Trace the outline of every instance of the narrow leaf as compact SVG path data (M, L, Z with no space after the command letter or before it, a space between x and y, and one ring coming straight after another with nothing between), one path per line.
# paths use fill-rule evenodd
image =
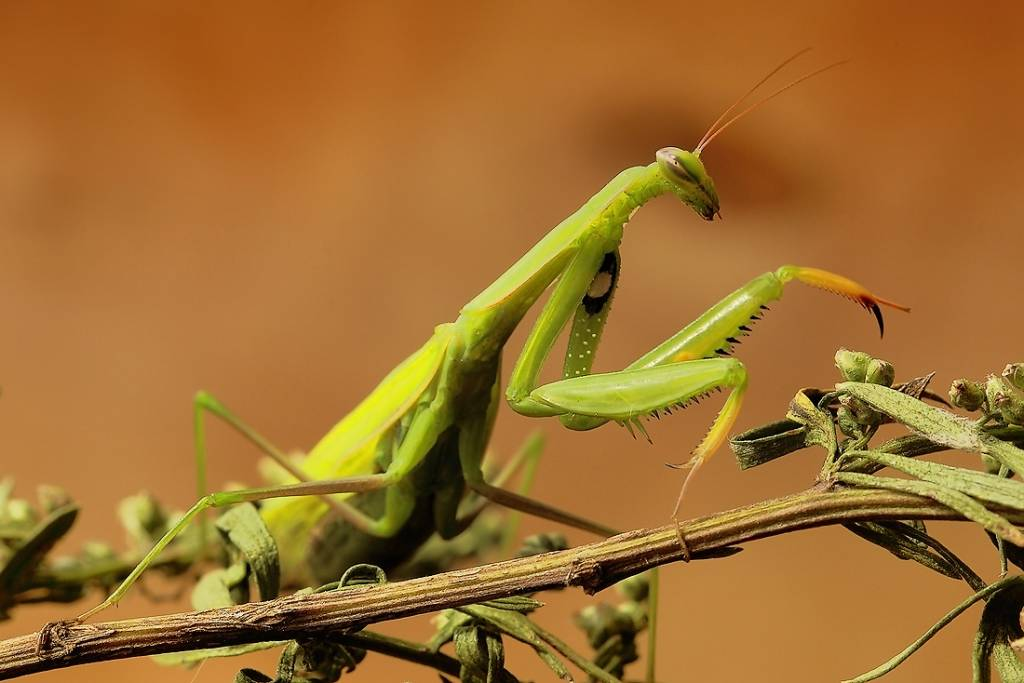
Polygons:
M901 529L907 525L897 522L858 522L844 525L849 530L858 536L886 550L900 559L914 561L947 577L960 580L961 576L957 568L923 544L902 533Z
M907 395L880 385L846 382L837 385L837 389L852 395L934 442L955 449L977 452L992 455L1014 472L1024 472L1024 450L983 432L976 424L969 420L924 403Z
M834 423L830 412L818 408L817 403L809 394L812 389L802 389L794 397L790 403L786 418L806 426L806 443L818 445L825 449L830 458L834 457L838 448Z
M243 654L270 649L284 645L290 641L270 641L266 642L250 643L245 644L154 655L150 659L162 666L175 666L192 667L207 659L238 656Z
M878 488L906 492L930 498L958 512L966 518L974 521L990 531L1014 544L1024 546L1024 534L1002 516L988 509L972 498L960 492L926 481L905 480L846 472L839 472L836 476L838 481L862 487Z
M939 463L913 459L876 451L851 451L847 454L866 458L926 481L959 491L977 499L1024 511L1024 483L984 472L950 466Z
M806 425L790 420L782 420L748 430L732 438L730 444L741 470L749 469L802 449L808 446Z
M280 584L280 569L277 545L254 505L246 504L232 507L217 519L216 526L226 540L241 552L254 576L259 590L261 600L268 600L278 596Z
M248 572L244 563L240 562L231 567L214 569L204 574L196 584L192 592L191 601L193 608L198 611L232 606L238 603L232 593L232 589L247 578Z
M5 613L5 608L13 604L16 593L33 578L37 568L50 550L71 528L78 514L77 505L69 504L55 510L48 515L35 526L21 545L17 547L0 571L0 619Z
M1020 614L1024 599L1024 586L1018 583L1006 587L992 596L983 610L972 653L974 680L979 683L991 681L991 663L995 663L1002 681L1024 681L1024 668L1011 647L1010 641L1021 636Z
M1021 582L1024 577L1014 576L996 582L970 596L949 612L919 638L901 652L885 663L874 669L852 679L848 679L843 683L866 683L880 678L893 670L911 656L929 640L957 617L979 601L984 600L1010 585Z

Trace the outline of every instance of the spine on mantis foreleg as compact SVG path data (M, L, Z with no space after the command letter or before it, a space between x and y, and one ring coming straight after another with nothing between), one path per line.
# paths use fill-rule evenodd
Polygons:
M750 331L749 325L761 317L768 302L779 299L782 295L783 283L774 273L766 273L752 280L725 297L677 333L630 365L628 369L647 368L667 363L714 357L728 352L738 339Z

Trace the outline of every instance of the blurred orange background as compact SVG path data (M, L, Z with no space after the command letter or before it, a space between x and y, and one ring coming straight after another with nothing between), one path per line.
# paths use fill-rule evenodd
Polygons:
M912 315L890 314L884 341L867 315L839 299L795 285L739 351L752 376L740 430L780 417L797 387L833 383L832 354L840 344L890 358L903 378L936 370L939 391L957 376L981 376L1021 357L1020 272L1024 194L1021 12L1017 3L895 3L869 2L500 4L7 2L0 5L0 378L0 468L26 497L42 482L63 484L85 509L65 551L93 538L119 540L115 501L145 488L180 508L193 500L190 398L199 387L212 391L282 447L308 448L391 368L545 233L625 166L647 163L662 145L692 147L719 112L775 63L806 45L817 49L790 69L794 76L840 58L853 61L786 93L723 135L703 155L721 195L725 221L707 225L670 198L652 203L629 224L623 248L624 276L598 365L619 368L755 274L791 262L838 270L913 308ZM660 664L662 680L834 681L873 667L912 640L968 593L967 587L890 556L836 527L753 543L737 557L667 568ZM612 426L580 435L502 410L494 446L506 455L538 425L550 436L536 496L622 528L665 524L681 478L662 463L682 460L701 437L719 403L710 402L652 426L653 447ZM821 456L809 451L740 474L726 451L703 470L686 504L690 517L794 491L812 484ZM953 624L887 680L964 680L977 610ZM195 674L136 659L41 675L40 680L228 681L243 661L211 662ZM257 480L252 449L220 427L211 429L212 481ZM933 528L990 579L997 573L996 555L978 530L948 523ZM547 595L541 622L583 646L569 618L586 600L568 593ZM434 672L373 657L352 679L435 681ZM5 638L80 611L84 605L19 610L0 629ZM154 606L135 595L109 617L183 609L185 602ZM515 648L513 671L540 680L549 676L531 654ZM387 625L388 632L424 639L433 631L424 619ZM244 663L272 671L274 656L256 656ZM509 366L525 335L510 344Z

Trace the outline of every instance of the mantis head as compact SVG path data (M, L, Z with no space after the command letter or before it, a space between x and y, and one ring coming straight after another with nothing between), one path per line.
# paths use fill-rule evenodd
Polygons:
M785 60L766 75L722 113L705 134L692 152L674 147L666 147L657 152L657 160L660 171L676 195L706 220L713 220L717 214L720 219L719 201L713 182L700 159L700 155L707 145L726 129L763 104L803 81L844 63L836 62L794 80L770 94L758 100L730 118L730 114L735 110L764 83L782 68L808 50L804 49Z
M697 154L675 147L666 147L657 151L656 158L661 172L675 194L705 220L713 220L719 213L720 205L713 181L706 171L702 162Z

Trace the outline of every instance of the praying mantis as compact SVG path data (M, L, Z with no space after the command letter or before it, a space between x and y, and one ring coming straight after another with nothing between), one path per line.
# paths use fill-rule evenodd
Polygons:
M643 419L678 409L716 389L728 392L725 403L695 450L672 517L675 521L689 478L724 442L739 413L748 380L744 364L727 352L770 302L781 298L786 283L798 281L846 296L873 311L882 330L881 305L909 310L875 295L850 278L814 268L786 265L758 276L719 301L699 317L619 371L591 372L619 280L620 246L628 220L646 203L661 195L673 195L707 222L721 216L718 194L700 156L706 145L751 109L819 71L800 78L725 121L727 115L795 56L777 66L719 118L692 152L673 146L658 150L652 163L625 169L538 242L497 279L462 307L456 321L439 324L429 339L398 366L298 462L294 462L208 393L198 393L194 405L196 453L200 498L105 600L79 617L82 621L117 603L166 546L203 511L249 501L264 501L261 514L281 548L282 565L299 563L311 533L328 515L342 519L349 531L335 541L339 563L373 562L415 544L401 538L436 533L451 539L466 527L474 512L459 513L467 489L492 502L604 536L616 531L493 484L484 478L483 459L501 401L501 356L512 333L547 290L552 289L513 367L504 398L513 411L529 418L556 417L570 430L590 430L612 421L646 435ZM252 441L279 466L275 485L207 494L205 480L206 452L204 419L208 413L222 419ZM541 384L538 375L566 326L569 330L561 380Z

